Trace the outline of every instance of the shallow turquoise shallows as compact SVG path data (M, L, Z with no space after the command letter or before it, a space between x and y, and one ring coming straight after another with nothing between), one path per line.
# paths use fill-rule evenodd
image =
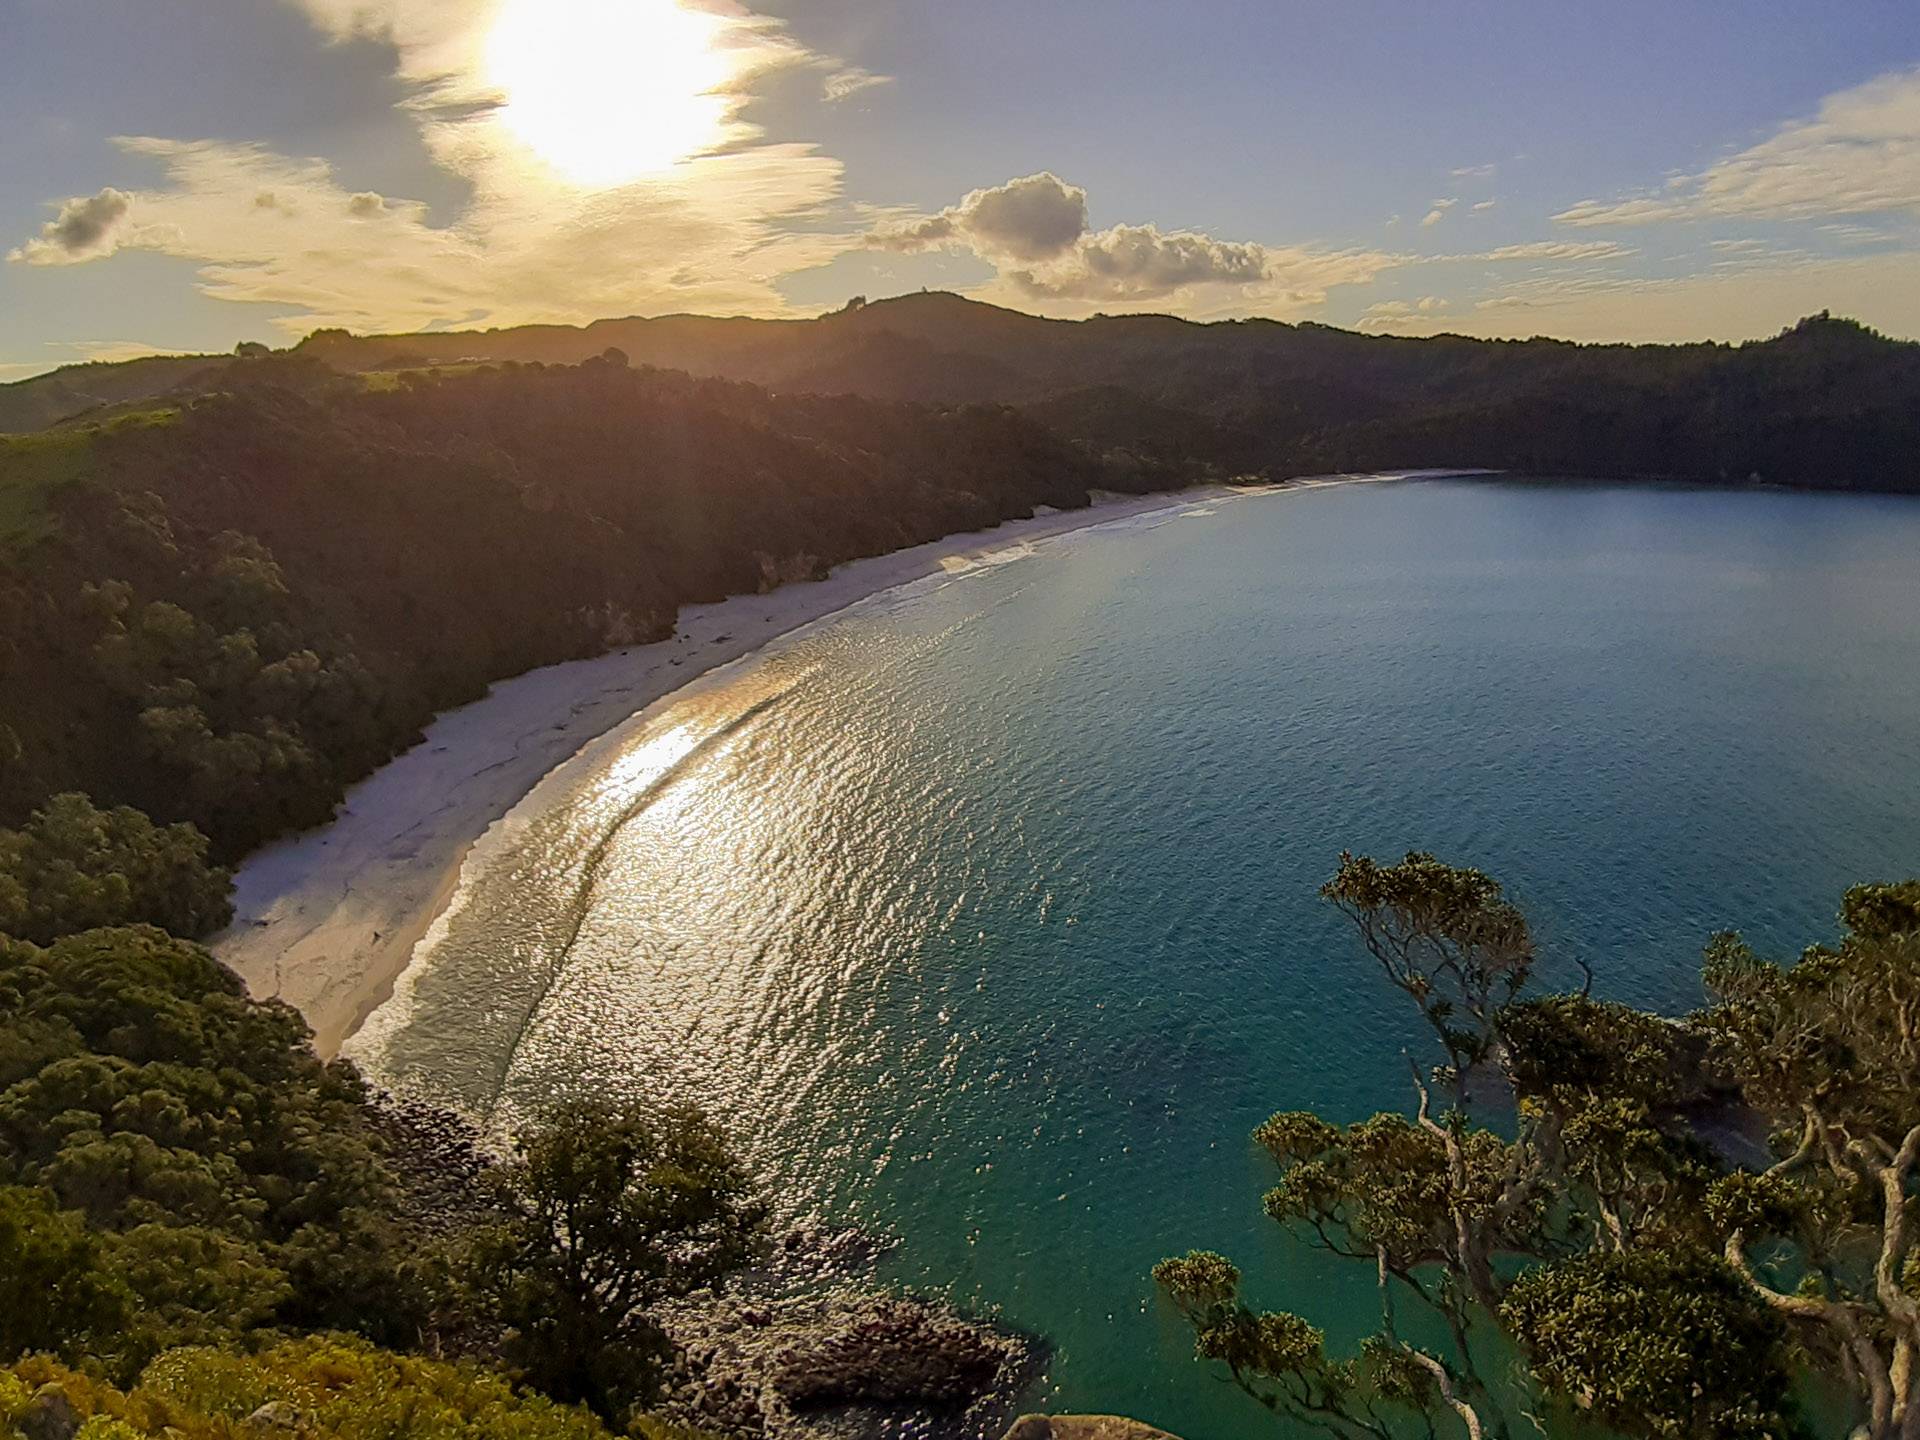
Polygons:
M1920 873L1920 500L1450 480L1240 497L1090 532L878 599L695 687L563 767L482 847L438 941L350 1050L381 1077L505 1122L566 1090L695 1100L726 1121L788 1205L902 1236L891 1278L989 1308L1056 1344L1042 1403L1131 1413L1201 1440L1279 1433L1270 1419L1190 1358L1190 1339L1154 1299L1147 1271L1160 1256L1202 1245L1238 1258L1260 1303L1303 1310L1343 1343L1372 1325L1370 1284L1282 1236L1258 1209L1269 1174L1248 1133L1273 1110L1311 1107L1344 1119L1409 1101L1402 1049L1421 1037L1315 891L1344 847L1388 857L1416 846L1500 876L1536 923L1554 984L1590 961L1602 994L1679 1011L1696 1003L1699 945L1725 926L1782 955L1830 934L1847 884Z

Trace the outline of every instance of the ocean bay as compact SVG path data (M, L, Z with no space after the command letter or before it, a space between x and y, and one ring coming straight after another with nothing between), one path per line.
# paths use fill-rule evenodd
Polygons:
M700 1103L730 1128L757 1169L797 1208L902 1238L893 1278L995 1311L1054 1342L1048 1404L1122 1409L1203 1440L1243 1433L1247 1404L1191 1362L1188 1334L1159 1308L1145 1271L1160 1256L1202 1244L1240 1257L1262 1304L1306 1306L1338 1292L1357 1335L1371 1323L1367 1294L1259 1215L1267 1170L1246 1135L1273 1110L1310 1107L1341 1120L1409 1102L1401 1049L1420 1043L1416 1026L1314 892L1343 847L1388 856L1417 847L1500 876L1541 932L1548 985L1591 963L1600 994L1677 1013L1696 1002L1699 943L1733 925L1773 954L1829 934L1842 887L1910 872L1920 841L1920 510L1904 499L1479 481L1423 482L1232 498L1068 537L1034 555L883 595L702 685L556 775L483 847L460 898L390 1004L347 1049L376 1077L503 1124L561 1094L603 1091Z

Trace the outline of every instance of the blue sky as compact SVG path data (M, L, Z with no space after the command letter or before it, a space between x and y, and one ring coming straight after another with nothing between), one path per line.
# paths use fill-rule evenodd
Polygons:
M1920 335L1920 8L1909 3L1417 4L1065 0L0 0L0 380L88 357L292 339L323 323L370 331L672 312L811 314L847 298L939 285L1046 314L1150 309L1206 317L1263 314L1399 333L1556 334L1578 339L1746 338L1826 307L1903 335Z

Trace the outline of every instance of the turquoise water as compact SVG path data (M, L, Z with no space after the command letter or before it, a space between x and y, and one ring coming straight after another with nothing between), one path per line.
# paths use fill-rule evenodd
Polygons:
M1274 1432L1273 1422L1189 1358L1189 1339L1154 1300L1146 1271L1161 1256L1201 1244L1235 1256L1260 1302L1299 1309L1345 1338L1372 1325L1371 1285L1285 1238L1258 1211L1268 1176L1246 1137L1272 1110L1309 1107L1346 1119L1407 1101L1401 1049L1420 1037L1314 892L1343 847L1389 856L1414 845L1498 874L1536 922L1553 980L1587 959L1603 994L1677 1010L1695 1002L1699 943L1728 925L1778 953L1831 934L1839 892L1852 881L1920 873L1920 500L1484 482L1418 482L1241 498L1068 537L1022 557L883 597L698 686L555 774L489 842L434 948L350 1050L378 1075L505 1121L570 1088L695 1100L731 1124L771 1185L791 1204L902 1236L894 1278L987 1307L1056 1343L1044 1404L1129 1412L1201 1440Z

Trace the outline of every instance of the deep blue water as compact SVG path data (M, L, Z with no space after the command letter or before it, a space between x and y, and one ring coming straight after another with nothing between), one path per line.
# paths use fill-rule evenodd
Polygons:
M504 1120L574 1086L696 1100L725 1119L783 1196L903 1238L894 1278L986 1306L1056 1342L1045 1404L1132 1413L1199 1440L1272 1432L1270 1420L1189 1358L1189 1339L1155 1301L1146 1271L1162 1255L1206 1245L1241 1261L1257 1301L1301 1310L1343 1340L1371 1327L1371 1285L1280 1235L1258 1208L1269 1177L1247 1134L1273 1110L1312 1107L1344 1120L1408 1101L1402 1049L1421 1037L1315 892L1343 847L1388 856L1415 846L1496 873L1536 924L1552 982L1588 960L1602 994L1679 1011L1696 1002L1699 944L1725 926L1782 955L1831 934L1839 892L1852 881L1920 874L1920 500L1484 482L1413 482L1243 498L1051 542L1036 554L886 596L705 683L562 770L493 838L441 941L351 1050L377 1074Z

